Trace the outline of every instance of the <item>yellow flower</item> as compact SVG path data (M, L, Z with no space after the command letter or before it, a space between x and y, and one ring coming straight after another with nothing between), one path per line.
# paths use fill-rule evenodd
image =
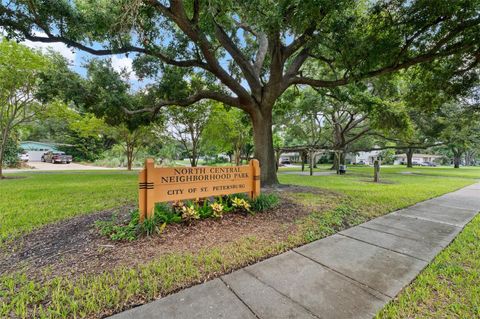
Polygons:
M232 206L238 208L242 208L246 210L246 211L250 211L250 205L246 200L235 197L232 201Z
M222 217L223 215L224 206L222 204L218 203L214 203L210 205L213 211L213 216L216 217Z
M199 213L192 204L191 206L182 206L182 219L186 221L190 221L194 219L199 219L200 217Z

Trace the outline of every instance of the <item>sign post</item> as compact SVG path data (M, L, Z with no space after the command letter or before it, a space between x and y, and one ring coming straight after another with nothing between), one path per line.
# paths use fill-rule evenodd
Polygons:
M155 203L160 202L166 202L190 199L194 199L240 193L248 193L251 198L254 198L260 194L260 168L258 160L254 159L250 161L248 165L238 166L214 167L209 166L195 167L155 167L153 159L146 159L145 163L145 167L139 174L139 205L140 221L153 216L154 212Z

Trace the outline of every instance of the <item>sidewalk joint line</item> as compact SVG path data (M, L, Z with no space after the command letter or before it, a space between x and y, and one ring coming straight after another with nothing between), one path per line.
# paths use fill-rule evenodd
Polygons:
M295 249L293 249L294 252L303 257L308 259L325 268L348 279L361 286L363 286L358 288L360 288L374 297L379 300L384 301L367 289L363 289L362 287L366 287L390 299L395 298L393 297L388 295L372 287L371 287L364 283L360 282L354 278L351 277L324 264L310 257L299 252Z
M338 233L336 234L354 240L373 246L398 254L403 255L407 257L413 258L417 260L429 263L429 261L418 257L413 256L409 254L402 252L386 247L381 246L373 243L368 242L364 240L349 236L344 234Z
M442 204L433 203L434 205L439 206L444 208L448 208L453 209L462 210L470 212L475 211L475 209L465 208L454 206ZM418 203L408 207L406 208L411 208L415 209L414 206L418 204ZM432 201L436 199L435 197ZM440 196L439 198L441 198Z
M427 217L417 216L405 215L401 215L404 217L406 217L416 219L424 220L424 221L437 223L452 226L458 228L462 228L467 224L470 222L471 221L469 221L462 226L454 225L456 224L451 224L449 223L436 220L428 219ZM419 212L423 212L423 213L425 212L421 211ZM417 211L418 213L418 210Z
M401 215L404 217L406 217L416 219L433 222L448 225L453 226L457 228L462 228L462 226L460 226L446 222L433 220L429 219L425 217L418 216L414 216L403 214ZM418 212L422 212L424 211L420 211ZM416 211L418 211L417 209ZM468 225L468 222L467 223Z
M227 287L227 289L231 291L241 302L257 319L261 319L251 308L230 286L223 280L223 279L221 275L219 278L222 283Z
M245 268L241 269L264 285L272 289L278 293L282 296L286 298L306 311L314 317L319 319L323 318L319 316L314 313L306 307L300 303L295 300L294 300L287 295L277 289L266 282L262 280L253 273L249 271Z
M457 209L462 210L466 210L471 211L476 209L473 208L469 208L454 206L445 204L441 204L433 203L436 205L441 206L447 208ZM443 197L437 197L432 200L434 200L440 198L442 198ZM448 198L444 198L444 196L443 199L447 199L448 201ZM417 205L415 204L411 206L410 207Z
M420 241L419 240L418 238L414 238L405 236L399 235L386 231L368 227L362 224L357 226L357 227L361 227L365 229L371 230L383 233L395 236L401 238L408 239L416 241ZM387 225L382 225L385 226L390 227L395 229L402 230L402 229L392 227Z

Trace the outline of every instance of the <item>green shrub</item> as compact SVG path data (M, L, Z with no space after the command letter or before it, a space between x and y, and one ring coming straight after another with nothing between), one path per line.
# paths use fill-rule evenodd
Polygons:
M205 199L202 204L203 205L198 204L198 208L197 208L199 212L200 218L203 219L209 218L213 216L213 210L211 206L210 205L210 201L206 199Z
M225 211L225 207L224 205L217 202L215 202L210 205L210 206L212 209L212 216L216 218L222 218Z
M188 205L182 206L182 214L181 216L183 221L187 223L188 224L192 223L195 220L200 219L199 211L197 209L194 204L192 204Z
M19 146L18 142L15 137L12 137L7 139L4 151L3 164L6 167L17 167L20 161L19 162L18 154L22 152L22 150ZM1 143L1 138L0 141Z
M231 203L235 197L236 198L243 199L243 200L250 201L250 197L245 193L236 193L238 194L234 194L228 195L226 196L226 200L228 200L230 204Z
M105 221L97 221L95 224L98 229L103 236L108 236L112 240L117 241L121 241L126 240L131 241L136 239L138 235L139 229L139 214L138 210L135 210L130 213L130 222L126 225L118 225L118 218L116 214L113 214L111 220Z
M278 202L278 197L273 194L263 195L258 196L255 200L251 200L243 194L237 196L233 195L221 197L216 197L213 203L206 198L203 202L193 201L179 202L173 205L158 202L155 206L154 218L146 218L141 224L139 221L139 211L135 210L130 213L130 218L127 225L119 223L118 217L115 213L110 220L96 222L95 225L103 236L108 236L111 240L118 241L131 241L136 239L140 235L144 234L149 236L155 233L161 233L168 224L185 222L188 224L198 219L204 219L213 217L220 218L226 213L236 210L242 210L250 213L255 212L262 212L275 206Z
M166 224L179 223L182 221L181 214L180 214L172 208L172 207L165 203L158 203L155 205L155 209L154 220L156 225L165 223Z
M214 203L217 203L223 206L223 211L224 213L228 213L234 210L234 208L231 203L231 202L227 196L219 196L215 198Z
M147 218L142 222L144 223L139 224L139 232L140 234L144 234L148 236L152 235L155 233L159 234L163 231L167 224L166 222L160 223L158 223L156 218L152 218Z
M265 211L274 207L279 203L279 199L277 195L273 194L260 194L260 195L250 202L251 206L251 210L255 212L261 212Z
M243 210L249 213L252 213L251 209L251 205L248 199L247 200L236 197L231 200L232 207Z

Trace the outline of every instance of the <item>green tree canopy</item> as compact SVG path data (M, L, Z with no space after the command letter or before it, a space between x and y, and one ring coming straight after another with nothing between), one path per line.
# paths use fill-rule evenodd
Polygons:
M0 44L0 178L3 178L2 170L5 148L12 132L20 126L30 121L39 113L45 110L46 104L40 103L35 97L40 82L39 75L46 70L50 62L48 58L24 46L12 41L1 39Z
M480 46L479 0L465 0L453 2L448 0L428 1L417 0L381 1L282 0L278 1L257 0L237 1L212 0L207 2L198 0L142 1L86 1L14 0L0 3L0 22L10 37L46 42L62 42L72 47L98 55L125 53L137 55L136 67L144 75L159 79L151 88L156 104L141 111L157 113L164 105L189 106L202 99L211 99L244 110L252 118L256 155L262 166L262 181L266 184L276 183L272 128L272 110L279 97L292 85L307 85L318 88L335 87L407 68L415 64L455 58L468 68L478 63ZM316 63L321 71L312 73L303 66L308 62Z

